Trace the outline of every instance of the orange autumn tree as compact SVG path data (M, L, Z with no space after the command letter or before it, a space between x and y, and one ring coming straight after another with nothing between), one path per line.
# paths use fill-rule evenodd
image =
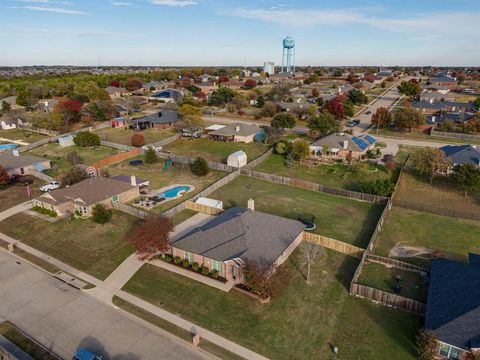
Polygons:
M134 248L138 256L139 260L150 260L160 252L163 256L169 249L169 236L174 227L174 226L170 219L159 215L150 215L140 224L133 228L128 239Z

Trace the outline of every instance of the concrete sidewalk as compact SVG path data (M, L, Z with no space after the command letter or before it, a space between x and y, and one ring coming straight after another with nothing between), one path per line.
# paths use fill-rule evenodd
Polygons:
M19 204L1 212L0 213L0 221L2 221L14 215L25 211L31 209L32 205L30 200L23 203Z

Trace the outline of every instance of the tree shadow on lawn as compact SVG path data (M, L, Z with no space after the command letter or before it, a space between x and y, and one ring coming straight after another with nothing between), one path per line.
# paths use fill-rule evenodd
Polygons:
M345 256L343 260L337 270L335 276L339 283L343 286L345 290L349 292L350 288L350 284L354 274L359 264L360 260L356 258L348 256ZM327 255L328 257L328 252Z
M365 249L368 245L372 235L374 232L381 215L386 205L377 204L373 204L369 209L360 229L357 234L352 243L354 245Z

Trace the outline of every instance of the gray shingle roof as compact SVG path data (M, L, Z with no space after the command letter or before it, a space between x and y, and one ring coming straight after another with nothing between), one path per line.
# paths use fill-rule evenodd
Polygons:
M480 165L480 151L475 146L469 145L446 145L440 149L445 153L447 157L451 159L454 164L472 164L478 166Z
M34 156L26 155L15 156L9 152L0 152L0 165L8 171L19 168L27 166L31 166L36 164L45 162L50 160Z
M241 136L248 136L253 135L261 131L260 130L259 126L242 123L233 123L235 124L230 124L216 131L210 132L211 135L226 136L232 136L236 135Z
M162 110L163 111L149 115L143 117L138 119L133 119L129 121L133 124L136 123L164 124L171 123L175 123L179 120L179 116L178 112L174 111Z
M469 264L442 259L433 261L431 269L431 275L428 294L428 299L425 320L425 327L433 331L437 338L441 341L454 346L466 349L478 346L478 341L480 334L480 255L469 254L470 262Z
M219 215L209 222L177 240L172 242L172 246L219 261L224 261L236 258L240 258L245 261L254 261L261 264L271 264L282 254L304 229L304 225L298 221L284 218L277 216L242 208L232 208Z

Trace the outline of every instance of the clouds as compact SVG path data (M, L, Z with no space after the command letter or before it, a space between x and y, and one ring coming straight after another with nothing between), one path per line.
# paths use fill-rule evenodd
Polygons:
M14 7L14 8L43 12L49 12L61 14L78 15L88 15L88 13L82 11L56 7L46 6L41 6L30 5L26 6Z
M130 6L133 4L126 2L112 2L111 4L114 6L120 6L127 7L125 6Z
M150 2L155 5L167 6L172 7L185 7L199 4L195 1L187 0L151 0Z

